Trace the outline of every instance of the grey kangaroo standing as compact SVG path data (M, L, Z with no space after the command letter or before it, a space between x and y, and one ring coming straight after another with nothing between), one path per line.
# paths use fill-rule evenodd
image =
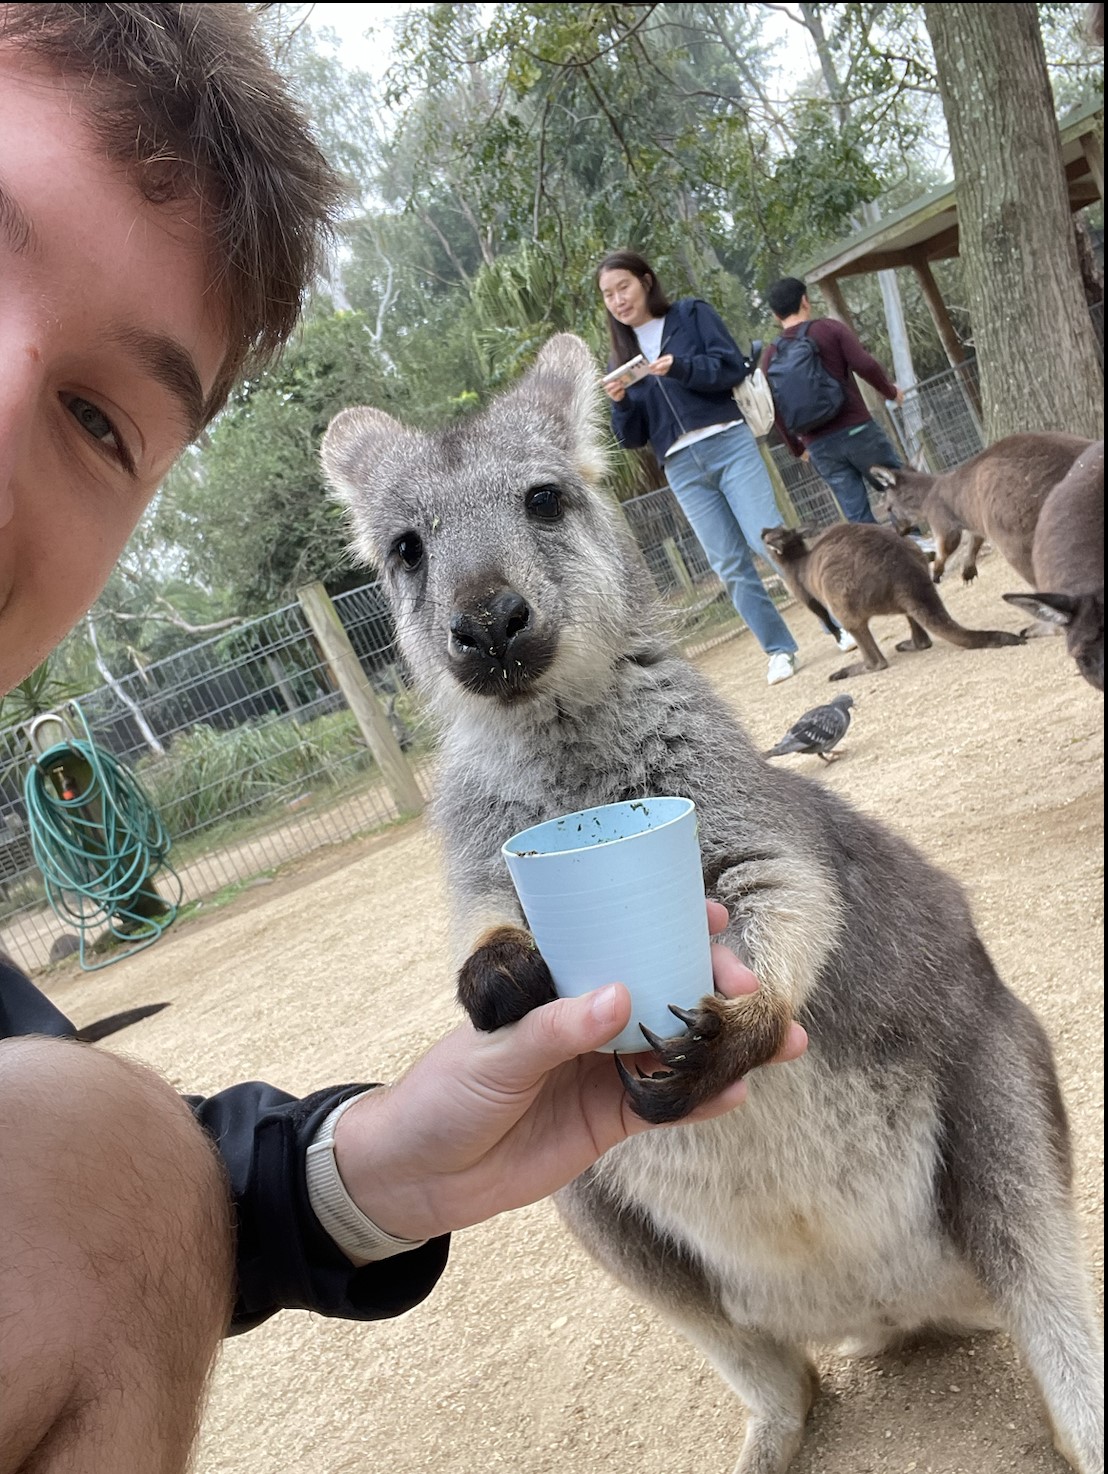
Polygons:
M656 794L686 795L698 805L706 890L729 908L728 942L756 968L762 987L744 999L704 998L688 1032L657 1045L663 1069L650 1079L625 1077L632 1106L649 1121L670 1121L775 1054L791 1017L807 1026L812 1044L800 1062L752 1075L746 1106L712 1123L640 1135L616 1148L557 1197L561 1213L589 1251L620 1280L653 1302L705 1353L750 1411L736 1474L783 1474L799 1446L818 1382L807 1347L851 1340L873 1349L924 1324L1004 1327L1016 1340L1041 1389L1059 1447L1079 1474L1102 1474L1102 1354L1071 1198L1067 1126L1048 1043L1037 1021L996 975L959 888L906 843L823 788L764 762L708 682L674 651L638 555L613 504L595 489L603 467L596 369L585 343L563 334L548 342L531 373L477 417L430 435L412 431L373 408L345 410L329 426L322 452L328 478L349 505L360 555L381 567L404 654L443 727L435 822L441 833L456 918L460 1000L479 1029L497 1029L553 996L549 976L528 935L498 849L505 837L530 824L579 807Z
M1067 649L1084 678L1098 690L1104 690L1104 441L1092 443L1048 496L1038 520L1032 552L1034 594L1016 593L1002 595L1007 601L1026 610L1038 620L1059 627L1066 637Z
M886 490L886 505L895 522L904 527L926 519L936 540L936 555L931 567L934 583L940 582L947 561L960 544L963 531L969 532L970 541L961 576L966 583L977 577L977 555L987 538L1024 579L1033 583L1032 547L1037 521L1047 496L1091 442L1076 436L1060 433L1012 434L952 470L933 476L908 467L871 466L870 477Z
M928 631L960 647L973 649L1023 644L1023 636L1004 631L967 629L951 618L932 583L927 559L914 542L887 526L841 523L824 530L809 546L803 531L782 527L763 530L763 540L794 597L828 625L828 609L854 639L864 659L831 673L832 682L888 668L888 662L870 631L869 620L880 615L903 614L908 620L911 637L895 646L901 652L931 648Z

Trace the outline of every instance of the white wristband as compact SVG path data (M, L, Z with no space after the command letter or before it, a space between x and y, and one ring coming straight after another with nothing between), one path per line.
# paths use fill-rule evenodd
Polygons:
M306 1176L310 1204L320 1224L344 1254L357 1266L385 1259L419 1247L428 1240L405 1240L388 1234L365 1215L350 1196L340 1175L334 1149L335 1127L341 1115L367 1092L363 1092L343 1102L327 1115L306 1153Z

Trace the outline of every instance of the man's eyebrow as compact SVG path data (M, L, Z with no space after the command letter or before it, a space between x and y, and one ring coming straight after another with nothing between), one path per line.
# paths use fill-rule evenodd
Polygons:
M0 228L8 238L10 247L15 254L27 256L38 254L39 245L33 225L13 198L0 186Z
M205 396L194 361L185 348L173 338L132 327L119 329L111 335L111 341L120 346L157 382L179 403L190 441L200 432L205 420Z

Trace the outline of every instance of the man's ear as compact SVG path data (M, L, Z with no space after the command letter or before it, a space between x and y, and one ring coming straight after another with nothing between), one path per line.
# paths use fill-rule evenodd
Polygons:
M1034 592L1030 594L1019 593L1003 594L1004 600L1021 609L1041 622L1063 627L1069 627L1077 611L1077 601L1066 594Z
M566 447L579 474L589 483L599 483L607 466L607 443L602 426L598 368L591 350L582 338L563 332L550 338L540 351L533 366L508 397L519 396L535 410L550 416L564 428Z
M375 468L386 449L413 433L387 413L370 407L360 406L343 409L331 421L321 443L320 456L325 477L337 498L347 505L354 505L367 494L373 484Z

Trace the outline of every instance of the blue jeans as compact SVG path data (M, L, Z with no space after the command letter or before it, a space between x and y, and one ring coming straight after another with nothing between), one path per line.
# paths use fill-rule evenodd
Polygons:
M813 441L808 448L811 462L830 487L848 521L873 524L877 521L870 506L868 490L868 468L873 465L885 465L896 468L902 464L886 434L874 421L870 420L861 426L837 431Z
M668 482L698 539L711 566L725 586L733 604L765 653L793 653L799 648L764 587L754 565L753 551L767 557L761 539L762 529L781 525L782 520L764 464L751 431L742 423L675 451L664 462Z

